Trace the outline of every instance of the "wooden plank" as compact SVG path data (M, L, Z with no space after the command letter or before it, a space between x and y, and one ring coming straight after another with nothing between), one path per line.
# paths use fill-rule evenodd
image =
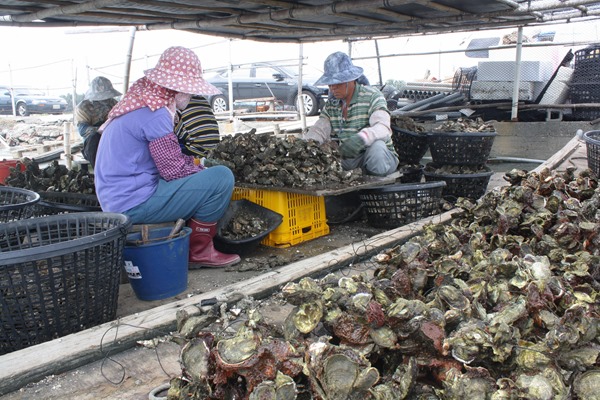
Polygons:
M315 186L309 189L308 188L286 187L278 187L252 184L240 182L236 182L236 187L260 190L295 193L315 196L338 195L364 189L376 187L395 183L397 178L401 176L400 172L397 171L384 177L370 176L363 176L357 181L350 183L340 183L330 184L326 187L320 186Z
M158 307L57 339L0 356L0 364L10 368L0 368L0 395L15 391L29 383L36 382L49 375L61 373L102 358L135 345L136 341L158 336L175 329L177 310L187 307L192 310L204 299L216 298L222 301L235 301L244 296L252 296L257 299L266 297L288 282L295 281L307 276L321 276L367 257L402 242L419 233L427 223L444 223L450 220L456 209L445 213L427 218L380 234L363 241L351 244L318 256L296 262L285 267L212 291Z
M540 172L542 169L547 168L552 170L557 168L569 158L569 157L583 146L585 146L585 144L577 135L571 139L564 147L533 170L532 172Z

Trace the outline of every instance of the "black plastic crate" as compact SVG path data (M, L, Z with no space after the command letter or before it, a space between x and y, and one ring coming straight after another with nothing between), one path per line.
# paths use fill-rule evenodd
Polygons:
M594 119L600 118L600 108L577 108L573 110L572 117L574 120L587 121L596 120Z
M434 163L429 163L424 170L425 180L428 182L442 181L446 183L443 192L443 198L448 201L455 202L460 196L474 200L478 199L485 194L490 179L493 174L489 167L485 166L481 168L483 172L472 173L452 174L432 172L429 168L435 170L441 166Z
M482 165L486 163L491 151L497 132L428 132L429 144L429 149L434 163L441 164L464 165Z
M398 154L400 162L404 164L418 164L427 151L428 149L428 138L426 133L412 132L392 125L392 140L397 154Z
M24 219L31 217L35 206L40 201L40 195L27 189L4 186L0 186L0 223L4 223Z
M396 228L440 212L442 191L446 184L443 181L413 184L396 184L361 190L359 195L365 210L369 225L379 228Z
M245 199L231 201L227 210L219 222L217 229L217 233L214 239L214 245L216 249L222 252L230 254L245 254L250 252L256 248L263 239L264 239L282 223L283 219L282 215L260 205ZM230 223L234 222L237 217L242 217L246 219L257 218L264 222L266 228L259 233L251 237L240 239L233 239L225 237L224 234Z
M127 232L131 224L129 218L122 214L112 213L77 213L34 218L0 224L0 355L71 334L113 320L116 315L118 293L121 273L124 263L122 255Z
M34 208L33 215L38 217L65 213L82 212L98 212L102 211L98 198L95 194L72 193L66 192L50 192L39 192L40 200Z
M583 83L572 83L570 86L570 90L571 102L575 104L580 103L597 103L600 99L600 83L597 83L588 81Z
M591 131L585 132L583 136L586 143L587 153L587 161L588 167L595 173L596 177L600 177L600 130Z

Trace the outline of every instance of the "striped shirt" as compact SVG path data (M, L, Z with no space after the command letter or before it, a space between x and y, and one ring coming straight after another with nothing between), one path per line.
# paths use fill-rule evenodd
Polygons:
M329 100L322 111L321 115L329 119L331 126L331 138L343 141L348 138L356 134L363 129L369 127L369 118L375 111L382 110L389 114L386 101L381 92L375 88L368 86L357 84L354 93L348 106L347 114L347 118L343 118L343 111L342 102L337 99ZM386 141L387 146L395 155L395 150L390 136Z
M183 153L189 155L202 157L206 157L208 152L216 146L220 142L219 128L216 119L208 101L203 96L193 96L188 106L184 110L180 112L179 121L174 132L178 139Z

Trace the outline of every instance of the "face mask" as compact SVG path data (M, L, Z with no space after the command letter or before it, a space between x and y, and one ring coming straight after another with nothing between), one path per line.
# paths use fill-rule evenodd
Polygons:
M189 103L191 99L191 94L181 93L177 93L175 96L175 104L177 109L182 110L186 108Z

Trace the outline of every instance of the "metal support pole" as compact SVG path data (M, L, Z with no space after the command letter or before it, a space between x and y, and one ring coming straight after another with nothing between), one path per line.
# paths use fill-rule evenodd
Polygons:
M520 83L521 61L522 53L523 31L523 27L519 25L518 30L517 38L515 72L512 101L511 120L514 121L518 121L518 107L519 97Z
M125 94L129 87L129 82L131 65L132 55L136 32L136 27L131 27L129 31L130 35L129 45L127 51L125 66L124 76L123 89L123 94Z
M72 76L72 103L73 115L72 120L74 125L76 126L77 122L76 117L77 95L76 91L77 83L77 67L76 67L73 59L71 60Z
M380 87L383 87L383 83L381 69L380 53L379 52L378 42L376 38L374 41L375 45L376 55L378 70L379 83Z
M232 60L232 41L230 38L229 43L229 55L228 78L228 91L229 113L229 118L230 122L233 122L234 116L234 109L233 92L232 73L233 69Z
M12 115L16 117L16 110L15 95L13 85L12 71L10 63L8 65L9 75L10 93L12 109Z
M64 130L63 131L64 135L63 136L64 149L66 166L70 170L72 167L71 141L71 131L73 126L71 122L65 122L63 125Z
M306 128L306 117L304 99L302 91L303 84L302 80L303 72L303 45L301 42L299 45L299 54L298 77L298 92L297 101L299 116L301 123L303 133Z

